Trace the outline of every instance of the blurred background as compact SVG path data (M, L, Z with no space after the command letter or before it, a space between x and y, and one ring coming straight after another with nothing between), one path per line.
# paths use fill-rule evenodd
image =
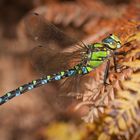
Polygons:
M39 75L30 63L30 58L28 57L30 48L31 48L28 42L28 39L24 33L23 23L23 19L30 11L35 11L46 16L45 18L71 36L82 40L86 43L91 43L99 40L104 36L110 33L116 33L122 36L124 35L123 26L126 22L124 20L139 21L140 19L140 0L0 0L0 97L6 92L10 91L25 83L27 83L40 76ZM79 101L69 98L62 98L58 99L55 85L50 84L29 92L8 102L0 107L0 139L3 140L55 140L55 138L51 137L51 133L57 129L59 134L66 131L67 127L62 123L59 126L55 125L51 128L47 129L49 125L57 121L58 122L65 122L70 123L70 132L68 131L69 138L77 140L81 138L81 134L78 130L81 123L81 116L85 115L89 109L85 107L78 111L73 110L75 106ZM72 134L78 131L79 137L72 137ZM65 138L60 137L57 140ZM76 126L78 123L78 129Z

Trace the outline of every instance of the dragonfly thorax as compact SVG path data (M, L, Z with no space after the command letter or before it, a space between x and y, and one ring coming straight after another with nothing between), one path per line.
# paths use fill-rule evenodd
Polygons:
M116 36L112 34L110 35L104 39L103 39L101 43L95 43L91 45L88 45L88 49L89 47L87 58L88 58L87 61L87 66L93 69L99 66L100 65L107 59L111 56L112 56L113 52L117 49L121 47L121 43L120 39Z
M104 60L105 61L108 57L109 58L111 54L111 50L110 50L104 46L107 46L101 43L96 43L89 46L89 48L90 48L88 52L88 56L87 65L88 66L92 68L95 68L102 64Z

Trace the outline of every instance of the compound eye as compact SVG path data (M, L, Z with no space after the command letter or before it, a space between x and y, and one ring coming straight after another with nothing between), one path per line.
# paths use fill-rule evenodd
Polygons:
M108 37L109 38L104 39L102 42L106 43L113 44L114 40L112 38Z

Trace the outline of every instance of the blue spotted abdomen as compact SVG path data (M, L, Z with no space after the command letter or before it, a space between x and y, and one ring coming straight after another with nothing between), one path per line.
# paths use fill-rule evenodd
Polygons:
M76 65L73 69L65 70L67 71L62 71L56 74L46 76L42 78L35 80L34 80L31 82L27 84L23 85L18 88L7 93L1 97L0 98L0 105L6 102L14 97L18 96L24 93L40 86L44 85L53 81L61 80L62 79L68 77L74 76L79 74L83 75L81 74L85 74L88 73L88 69L84 66L80 65Z

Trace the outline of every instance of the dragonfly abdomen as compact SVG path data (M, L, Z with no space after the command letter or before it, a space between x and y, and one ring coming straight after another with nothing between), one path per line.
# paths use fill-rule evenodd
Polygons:
M80 75L78 74L82 75L90 72L88 71L87 67L83 66L79 64L80 65L76 65L73 69L65 70L67 71L62 71L56 74L49 75L39 79L35 80L34 80L31 82L27 84L21 86L16 89L9 92L4 95L5 96L0 97L0 105L15 97L20 95L24 93L40 86L44 85L53 81L55 81L63 79L67 77L75 76L76 75Z

